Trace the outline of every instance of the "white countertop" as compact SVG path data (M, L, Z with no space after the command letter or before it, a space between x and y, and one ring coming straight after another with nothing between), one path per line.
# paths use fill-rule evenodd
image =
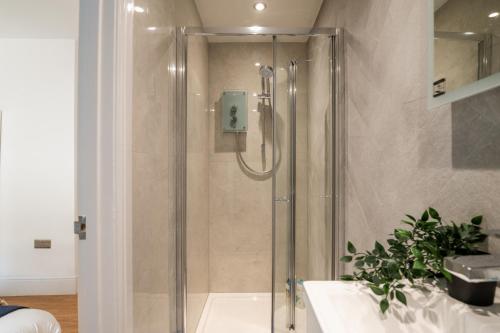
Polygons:
M450 297L443 291L437 288L426 291L410 288L406 289L408 308L395 300L385 315L381 314L378 304L379 298L374 296L370 289L358 282L328 281L310 281L304 283L307 297L308 319L316 321L317 332L328 333L393 333L421 333L500 333L500 292L497 288L495 304L489 307L477 307L464 304Z

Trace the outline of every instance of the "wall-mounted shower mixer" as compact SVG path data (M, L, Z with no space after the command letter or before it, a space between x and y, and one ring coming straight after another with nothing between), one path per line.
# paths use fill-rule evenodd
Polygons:
M222 115L222 127L224 132L246 132L248 128L247 121L247 107L248 103L247 98L247 91L229 90L223 92L221 99Z

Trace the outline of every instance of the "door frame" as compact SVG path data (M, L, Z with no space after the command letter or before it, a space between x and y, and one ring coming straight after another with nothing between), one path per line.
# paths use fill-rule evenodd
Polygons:
M132 253L131 249L132 223L131 193L132 183L131 171L132 167L132 85L133 1L121 0L81 0L79 16L78 67L77 83L78 89L77 124L77 178L76 187L78 215L83 215L87 217L86 240L79 240L78 316L80 333L129 333L133 330L132 309Z

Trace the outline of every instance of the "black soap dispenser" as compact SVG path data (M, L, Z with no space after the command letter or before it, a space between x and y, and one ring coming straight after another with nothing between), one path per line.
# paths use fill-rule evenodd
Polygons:
M444 267L452 276L451 281L448 281L448 294L452 297L460 301L470 305L481 306L488 306L493 305L498 281L500 280L500 255L492 255L486 254L484 255L477 255L450 257L444 258Z

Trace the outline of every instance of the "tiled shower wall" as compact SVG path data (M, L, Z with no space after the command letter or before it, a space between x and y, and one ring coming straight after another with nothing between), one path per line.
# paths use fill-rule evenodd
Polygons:
M260 124L261 113L251 111L257 108L257 98L253 96L253 92L260 92L260 80L258 69L254 64L258 62L263 64L272 63L272 44L212 43L209 46L209 100L211 111L210 116L210 150L209 163L210 193L209 197L210 207L209 213L210 223L210 292L263 292L271 290L271 232L272 204L271 200L272 182L270 177L262 180L253 179L243 172L236 158L236 147L235 134L223 132L221 126L221 112L219 100L224 90L244 90L248 92L248 133L242 136L242 148L246 162L257 170L262 170L260 149L262 138ZM266 154L267 168L272 162L272 143L266 137Z
M248 133L242 137L241 147L246 162L257 170L262 170L262 159L261 152L262 132L261 113L252 111L257 109L258 99L252 95L261 92L259 69L254 63L272 65L272 43L255 43L228 42L230 43L211 43L209 47L209 101L212 112L210 112L210 154L209 159L210 187L210 292L271 292L272 254L272 181L270 177L259 179L245 173L236 158L235 134L224 134L221 127L219 98L224 90L245 90L249 92ZM298 248L298 264L299 276L304 276L306 259L302 254L307 253L307 213L306 140L298 140L297 154L299 158L297 162L298 173L297 188L298 213L297 220L300 233ZM306 53L306 43L280 43L278 50L278 62L281 66L277 69L278 103L280 109L275 115L280 118L279 113L287 114L287 101L286 97L287 85L287 65L290 58L305 59ZM299 134L305 139L307 128L307 70L300 72L301 78L298 83L299 98L297 125ZM272 120L268 116L266 124L266 170L270 168L272 163ZM282 146L283 152L283 168L288 163L287 146L288 135L283 134ZM285 252L288 244L282 243Z
M363 248L372 247L375 240L383 241L399 223L404 213L419 214L428 206L436 208L446 220L465 221L478 214L483 214L488 228L500 228L500 128L500 89L428 111L426 103L427 51L427 2L410 0L324 0L316 26L346 27L346 48L348 156L346 238ZM315 100L328 98L319 90L311 88L310 93ZM492 252L500 252L498 241L492 240L489 247ZM311 76L316 76L317 72L311 71Z
M308 264L308 280L324 280L330 277L332 269L331 265L332 261L332 240L331 217L332 212L331 201L331 173L332 169L329 143L332 136L331 120L332 112L330 100L331 85L330 70L330 50L331 46L330 39L326 37L310 37L308 43L308 58L310 59L308 87L309 91L309 108L307 124L308 128L307 135L308 166L307 171L308 185L308 195L307 199L308 209L308 233L309 243L307 256Z
M136 0L135 5L145 9L144 13L134 13L133 116L133 246L134 333L152 333L169 331L169 284L175 278L169 268L175 250L172 246L175 234L174 223L174 190L175 176L174 169L175 161L172 157L175 146L174 136L175 130L174 116L175 82L172 73L175 67L175 25L199 26L200 21L194 2L190 0ZM198 170L188 169L189 189L194 188L189 199L198 203L189 207L188 223L192 229L201 231L189 234L188 241L198 245L188 251L189 262L193 264L188 266L189 274L188 306L189 310L188 327L193 328L196 324L208 292L208 239L206 235L208 227L208 205L204 204L208 191L207 177L192 177L202 173ZM188 72L189 89L196 93L188 99L188 112L193 115L190 124L196 128L196 136L190 136L188 143L188 160L199 166L200 170L208 170L208 161L206 153L191 147L206 141L204 135L208 134L206 105L207 91L207 42L203 39L191 41L189 47L195 50L188 59L192 70ZM147 27L158 27L158 31L150 31Z
M209 127L208 92L208 44L206 38L193 36L189 38L188 46L187 71L187 172L187 214L186 218L187 278L187 333L195 332L195 331L209 292L209 211L209 175L208 160L209 154L208 141Z

